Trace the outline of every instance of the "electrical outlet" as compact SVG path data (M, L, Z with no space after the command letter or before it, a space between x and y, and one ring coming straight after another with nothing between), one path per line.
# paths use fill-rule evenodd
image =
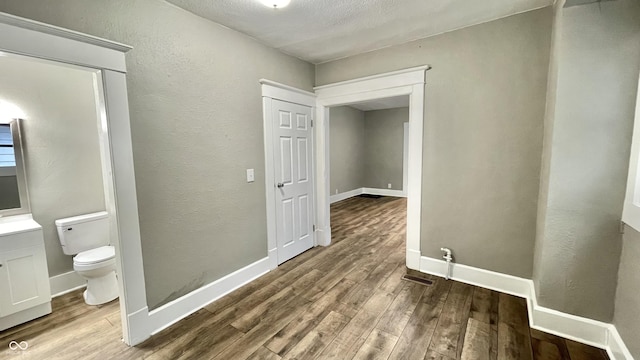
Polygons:
M390 183L388 183L388 189L391 189L392 188L392 184Z
M246 173L247 182L254 182L255 180L254 169L248 169L247 168Z
M338 194L338 189L335 189L335 194Z

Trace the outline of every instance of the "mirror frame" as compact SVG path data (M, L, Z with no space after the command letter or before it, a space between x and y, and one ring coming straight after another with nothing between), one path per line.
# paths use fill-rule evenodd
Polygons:
M16 174L18 190L19 193L20 207L18 208L0 209L0 217L6 217L14 215L30 214L30 206L27 183L25 165L23 153L22 133L21 128L21 119L11 119L8 123L10 126L12 137L16 167Z

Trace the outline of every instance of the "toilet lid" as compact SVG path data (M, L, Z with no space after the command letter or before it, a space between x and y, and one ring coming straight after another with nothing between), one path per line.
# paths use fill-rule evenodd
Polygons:
M112 246L105 246L85 251L78 254L74 257L74 263L79 264L93 264L105 261L111 259L115 257L115 248Z

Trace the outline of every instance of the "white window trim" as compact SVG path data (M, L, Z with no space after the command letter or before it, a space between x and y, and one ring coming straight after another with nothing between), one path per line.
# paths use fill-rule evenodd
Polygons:
M640 232L640 163L639 165L640 157L640 77L639 79L638 92L637 96L635 117L629 165L629 172L625 199L622 216L622 221L636 230Z

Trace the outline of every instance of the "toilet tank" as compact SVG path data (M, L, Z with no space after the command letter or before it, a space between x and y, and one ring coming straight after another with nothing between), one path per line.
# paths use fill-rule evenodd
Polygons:
M63 249L64 254L70 255L74 255L84 251L108 245L110 241L109 232L109 216L107 212L103 211L94 213L82 215L61 219L55 221L59 239Z

